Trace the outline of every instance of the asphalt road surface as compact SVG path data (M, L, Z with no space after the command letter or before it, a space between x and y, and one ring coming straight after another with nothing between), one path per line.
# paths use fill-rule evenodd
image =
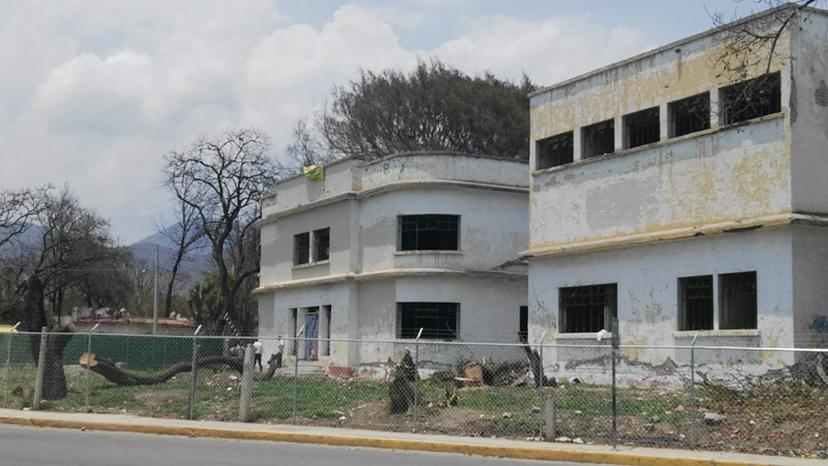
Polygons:
M335 447L272 442L213 439L195 439L185 437L21 427L0 425L0 466L47 466L51 465L72 466L170 465L175 466L243 465L292 466L361 466L374 465L417 466L446 465L450 466L565 465L555 462L519 461L458 455L398 451L362 448Z

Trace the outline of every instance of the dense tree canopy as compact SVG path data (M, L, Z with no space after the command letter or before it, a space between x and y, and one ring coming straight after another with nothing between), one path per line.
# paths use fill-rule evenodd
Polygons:
M528 159L529 116L527 94L535 88L526 76L520 85L498 79L488 73L481 76L471 77L436 60L420 62L414 71L408 74L393 69L380 72L362 71L359 79L334 89L330 106L318 120L319 130L330 152L335 154L376 158L392 153L429 150L442 150L489 155L513 159Z

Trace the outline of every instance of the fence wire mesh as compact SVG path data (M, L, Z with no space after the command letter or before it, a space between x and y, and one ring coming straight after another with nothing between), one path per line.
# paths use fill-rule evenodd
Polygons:
M695 346L613 346L607 342L587 345L539 345L411 340L398 341L285 338L257 338L81 334L48 334L40 409L216 420L239 420L245 347L260 347L261 360L256 360L246 421L280 423L567 442L693 448L807 456L828 450L828 424L822 420L828 404L828 351L816 349L805 350ZM31 408L35 397L41 333L0 334L0 404L7 409Z

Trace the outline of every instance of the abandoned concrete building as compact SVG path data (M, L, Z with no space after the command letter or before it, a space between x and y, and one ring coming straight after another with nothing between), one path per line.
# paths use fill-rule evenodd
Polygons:
M525 336L527 321L527 268L515 259L528 247L528 170L525 162L449 153L396 154L373 162L349 158L329 164L317 181L302 175L280 182L263 204L260 287L256 291L259 301L260 335L292 337L304 327L306 340L286 341L285 353L324 367L356 369L363 365L384 364L390 356L398 360L406 344L329 341L350 339L399 340L412 342L422 327L422 341L518 341L522 322ZM424 345L420 351L421 358L452 363L464 346L452 346L456 351Z
M741 79L734 79L713 66L724 45L715 30L702 33L540 90L531 95L531 170L529 249L523 255L529 260L529 339L534 342L546 331L546 344L596 344L594 332L607 328L610 317L618 317L621 345L687 345L695 335L699 345L787 347L826 346L828 337L824 324L828 310L828 134L828 15L811 9L793 22L781 37L768 71L766 61L744 69ZM546 354L549 371L607 352L553 348ZM688 352L631 348L622 352L626 358L657 364L669 359L682 363ZM793 354L774 353L770 359L757 353L738 355L739 362L760 361L763 367L786 363Z

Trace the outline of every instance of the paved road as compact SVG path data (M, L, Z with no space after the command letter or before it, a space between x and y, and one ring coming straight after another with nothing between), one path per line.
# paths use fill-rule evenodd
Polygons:
M72 466L112 466L141 465L210 466L214 465L321 466L333 465L346 466L390 465L397 466L473 466L548 465L563 466L565 463L504 460L458 455L404 452L385 450L319 446L284 443L212 439L194 439L185 437L159 436L128 433L116 433L7 426L0 426L0 466L47 466L51 465Z

